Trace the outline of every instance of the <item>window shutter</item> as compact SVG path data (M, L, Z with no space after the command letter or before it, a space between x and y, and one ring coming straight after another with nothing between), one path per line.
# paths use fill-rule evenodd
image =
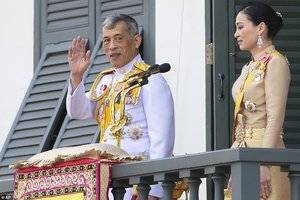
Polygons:
M12 191L13 170L9 169L8 166L19 160L23 160L50 148L55 136L56 129L60 126L61 117L64 117L65 113L65 108L64 104L67 87L67 81L69 74L67 63L67 49L68 45L66 44L54 45L47 45L44 51L37 69L35 73L16 117L7 138L0 155L0 192L8 191Z
M287 1L282 0L280 1L270 1L274 9L282 14L284 23L283 29L280 31L275 39L275 46L285 54L289 60L291 73L291 81L288 98L286 114L284 126L284 131L285 133L284 138L287 148L300 148L300 83L300 22L300 2L295 0L291 0Z
M63 42L70 41L75 37L79 36L79 35L89 40L89 46L93 47L95 43L96 36L95 29L95 0L35 0L35 28L34 47L35 67L40 58L42 50L49 44L55 44Z
M97 124L94 119L82 120L70 119L67 115L61 128L57 139L54 145L54 148L57 148L69 146L74 146L92 143L97 143L99 136L99 129ZM101 46L101 39L100 36L92 53L91 59L92 59L91 63L92 63L85 75L85 82L84 82L86 89L87 93L90 89L94 80L100 71L101 71L109 66L109 64L103 52L100 50Z

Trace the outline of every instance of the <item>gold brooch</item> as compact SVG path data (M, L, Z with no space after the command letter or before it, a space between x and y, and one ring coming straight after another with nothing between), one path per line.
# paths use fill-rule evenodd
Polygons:
M97 88L94 92L94 96L96 93L96 96L99 96L97 97L102 96L106 91L107 93L108 86L105 84L101 84L101 85L97 87Z
M245 107L247 111L251 112L255 112L256 110L256 104L252 102L248 101L245 102Z
M128 135L131 139L136 140L140 139L142 137L143 133L143 131L138 125L134 124L130 126L128 130Z
M121 114L119 110L115 112L115 120L118 121L121 119Z
M104 120L103 119L103 117L104 115L103 116L104 111L103 113L104 109L103 105L99 108L98 115L100 117L100 121Z
M264 72L262 70L258 69L254 72L255 74L255 81L257 81L257 82L264 78Z
M126 124L124 125L129 126L127 125L131 124L132 120L132 115L128 113L125 114L126 120Z
M133 99L132 96L127 96L125 100L125 104L132 104L133 103Z
M116 93L120 92L123 88L124 84L121 82L116 82L113 87L113 88Z

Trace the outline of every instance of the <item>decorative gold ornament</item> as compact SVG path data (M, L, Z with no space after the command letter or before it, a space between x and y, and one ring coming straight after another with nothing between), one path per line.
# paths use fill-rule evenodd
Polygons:
M125 116L127 120L126 119L126 124L124 124L128 126L130 123L131 125L132 120L132 116L128 113L126 113Z
M127 124L128 118L125 114L125 104L132 104L137 105L140 93L142 80L143 80L139 73L147 71L150 66L142 62L140 63L136 63L130 72L124 76L124 78L113 83L112 82L107 86L103 88L103 92L100 96L95 92L97 87L104 75L110 74L114 72L114 70L107 70L104 72L99 74L94 82L90 92L90 96L93 101L97 101L97 104L95 112L95 117L97 122L100 127L101 134L100 137L100 144L103 140L103 137L108 133L113 136L116 140L118 148L120 144L122 138L124 134L123 127Z
M128 129L128 135L131 139L136 140L140 139L143 135L143 130L138 125L134 124L132 124Z
M245 102L245 107L247 111L251 112L255 112L256 110L256 104L252 102L248 101Z

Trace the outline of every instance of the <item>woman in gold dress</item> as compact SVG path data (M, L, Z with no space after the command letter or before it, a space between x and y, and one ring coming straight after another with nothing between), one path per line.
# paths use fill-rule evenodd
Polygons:
M235 119L233 139L234 138L233 148L242 147L281 148L285 148L282 138L283 131L282 130L290 81L290 72L288 63L285 57L277 51L273 45L273 39L283 25L282 17L280 13L274 11L270 6L257 2L249 4L241 9L236 16L236 31L234 35L241 50L250 52L252 56L252 60L243 67L241 74L234 84L232 89L232 93L235 104L235 110L234 117ZM260 198L264 200L286 200L290 199L289 181L286 173L280 172L280 167L262 165L260 168ZM229 181L229 191L231 188L231 181ZM224 199L232 199L227 197Z

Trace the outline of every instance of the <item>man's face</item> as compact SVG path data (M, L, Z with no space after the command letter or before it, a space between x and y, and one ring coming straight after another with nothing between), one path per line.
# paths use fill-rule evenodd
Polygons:
M131 61L137 54L138 53L138 49L141 43L141 38L138 34L134 36L129 34L128 29L126 23L122 21L120 21L111 29L107 29L103 28L103 45L104 51L107 57L114 68L119 68L125 65Z

